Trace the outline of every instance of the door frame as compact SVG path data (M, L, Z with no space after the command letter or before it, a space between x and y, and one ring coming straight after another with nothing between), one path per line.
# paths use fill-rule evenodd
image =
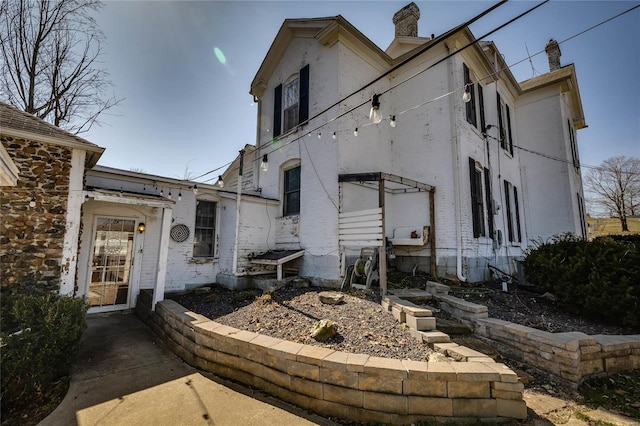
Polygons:
M144 232L136 232L139 224L144 222L144 218L139 216L127 216L103 214L96 213L92 215L91 241L90 250L86 267L86 276L84 293L87 300L91 283L93 255L95 248L97 229L97 223L99 219L134 220L134 234L132 250L132 264L129 273L129 290L126 304L93 307L89 307L88 314L119 311L131 309L134 304L139 291L141 267L144 242Z

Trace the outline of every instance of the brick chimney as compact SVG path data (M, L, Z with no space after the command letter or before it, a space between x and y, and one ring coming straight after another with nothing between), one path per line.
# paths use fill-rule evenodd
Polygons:
M552 39L545 45L545 51L548 57L550 71L554 71L560 69L561 65L560 64L560 59L561 53L558 42Z
M395 26L395 37L418 37L418 21L420 17L420 12L418 6L413 2L412 2L395 13L393 17L393 22Z

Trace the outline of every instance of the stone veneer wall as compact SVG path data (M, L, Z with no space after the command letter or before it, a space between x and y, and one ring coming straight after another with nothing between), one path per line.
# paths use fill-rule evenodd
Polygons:
M436 296L442 308L459 318L472 322L475 327L475 333L493 342L499 351L514 359L520 361L549 375L564 385L576 389L585 379L628 371L640 369L640 335L599 335L591 336L581 332L552 333L521 325L489 317L489 312L485 306L472 303L449 295Z
M0 263L2 267L0 278L0 286L3 291L9 290L20 293L26 290L47 292L59 290L61 275L61 262L66 223L66 211L68 198L72 151L68 148L31 141L2 137L1 141L19 170L19 178L16 187L0 187ZM36 201L36 207L29 207L29 203L33 196Z
M502 364L491 362L422 362L382 358L336 351L327 348L299 344L226 326L189 311L174 301L166 300L157 304L155 312L150 310L151 292L142 290L135 311L171 349L188 363L201 369L260 389L298 406L324 415L364 422L379 422L391 424L407 424L425 420L448 421L473 421L479 419L503 420L507 418L526 419L527 411L523 396L524 387L514 372Z

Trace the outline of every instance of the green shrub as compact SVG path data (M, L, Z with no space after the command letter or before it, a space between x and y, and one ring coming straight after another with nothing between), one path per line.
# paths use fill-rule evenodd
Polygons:
M2 328L0 333L1 357L1 370L2 414L3 418L10 417L11 413L21 409L47 392L52 383L68 375L69 368L77 352L82 334L86 327L86 314L88 306L83 299L74 298L50 294L42 296L32 295L3 295L0 309Z
M633 327L640 327L640 244L622 238L616 239L605 237L589 241L570 235L555 236L550 242L541 243L527 253L524 264L527 281L537 287L540 291L553 293L558 299L558 303L563 309L576 314L605 320L610 323Z

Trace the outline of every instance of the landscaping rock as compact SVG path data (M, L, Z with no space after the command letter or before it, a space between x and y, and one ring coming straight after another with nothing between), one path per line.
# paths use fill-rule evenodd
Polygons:
M337 334L337 325L332 321L327 319L323 319L314 325L312 329L311 335L315 340L319 341L323 341L331 338Z
M323 291L323 292L318 293L319 300L323 303L326 304L335 305L340 304L344 302L344 295L340 293L334 292Z

